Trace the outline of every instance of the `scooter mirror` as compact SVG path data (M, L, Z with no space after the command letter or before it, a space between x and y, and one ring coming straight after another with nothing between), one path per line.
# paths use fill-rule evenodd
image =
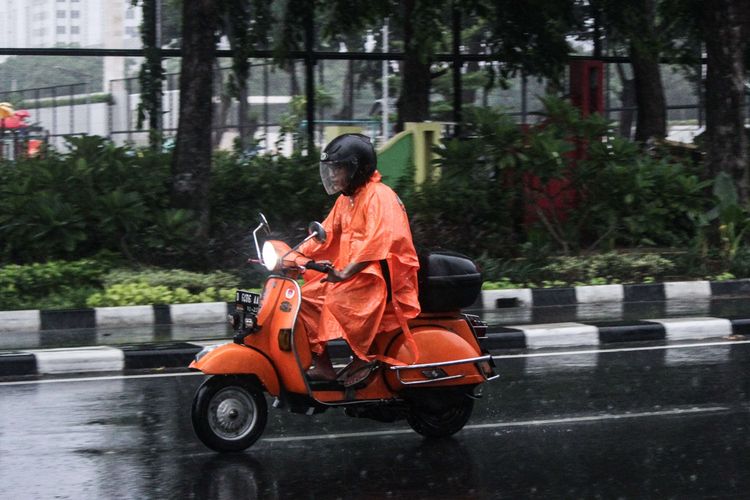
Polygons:
M308 235L314 235L315 239L319 242L324 243L327 238L326 232L321 223L317 222L318 221L314 221L309 224L308 229Z
M263 213L259 213L259 217L263 226L265 226L267 233L270 233L270 226L266 218Z

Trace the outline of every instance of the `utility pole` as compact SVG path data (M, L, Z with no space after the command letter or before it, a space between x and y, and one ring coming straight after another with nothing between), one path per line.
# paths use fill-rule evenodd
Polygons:
M315 93L314 70L315 59L313 54L314 34L314 12L313 1L308 1L307 6L308 14L305 21L305 54L306 88L306 105L307 127L307 154L311 155L315 148Z
M452 1L452 30L453 80L453 107L454 135L459 136L461 132L463 91L462 90L462 61L460 52L461 38L461 13L456 0Z
M389 74L389 61L383 60L382 63L382 99L381 103L382 117L382 124L383 144L387 141L390 135L389 124L389 115L390 111L389 106L389 84L388 80ZM386 17L382 30L382 52L387 53L389 49L389 19Z

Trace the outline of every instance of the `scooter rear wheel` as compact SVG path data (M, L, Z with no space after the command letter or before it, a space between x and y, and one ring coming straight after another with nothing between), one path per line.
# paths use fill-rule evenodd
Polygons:
M472 413L473 409L474 400L465 396L458 399L454 400L440 408L427 408L419 406L413 406L407 416L407 421L414 431L424 436L434 438L441 438L448 437L456 433L462 429L468 421Z
M192 406L192 422L196 435L204 444L215 451L226 452L235 452L244 450L253 444L261 435L266 425L268 412L266 400L260 387L256 381L244 377L234 376L213 376L204 382L197 391Z

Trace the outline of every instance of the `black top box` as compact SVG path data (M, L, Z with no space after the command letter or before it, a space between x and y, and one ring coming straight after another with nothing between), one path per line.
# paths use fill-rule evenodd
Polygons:
M481 292L482 277L475 263L465 255L446 251L434 251L419 254L420 268L418 275L419 285L419 302L423 312L440 312L453 311L470 306L474 303Z

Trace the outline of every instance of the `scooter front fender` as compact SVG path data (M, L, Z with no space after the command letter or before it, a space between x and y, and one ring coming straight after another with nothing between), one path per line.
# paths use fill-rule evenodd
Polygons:
M257 376L260 382L271 395L278 396L280 392L280 385L279 378L271 362L261 353L249 347L232 343L228 343L217 347L189 365L189 368L198 370L209 375L243 375L247 374Z

